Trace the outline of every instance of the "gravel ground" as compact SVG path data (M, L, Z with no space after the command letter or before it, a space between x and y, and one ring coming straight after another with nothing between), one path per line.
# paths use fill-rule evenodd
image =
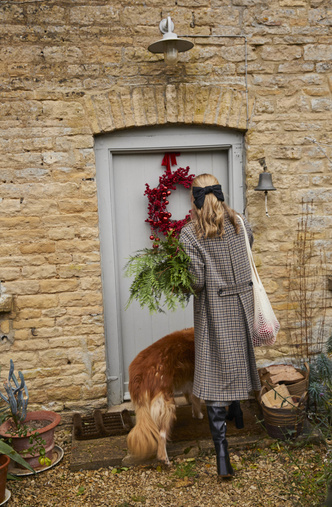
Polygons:
M56 443L65 450L64 458L57 466L35 476L30 476L18 481L9 481L7 485L12 495L6 506L33 507L37 506L80 507L97 507L101 506L118 507L161 507L165 506L184 507L274 506L279 507L308 506L321 505L325 498L326 480L317 486L317 479L322 475L327 464L327 452L323 445L309 445L304 448L294 448L290 450L275 444L265 449L255 448L231 452L231 461L236 471L235 479L228 481L218 482L214 455L207 455L195 458L173 460L171 466L137 466L127 469L104 468L96 471L71 472L69 468L71 437L71 430L61 429L56 433Z

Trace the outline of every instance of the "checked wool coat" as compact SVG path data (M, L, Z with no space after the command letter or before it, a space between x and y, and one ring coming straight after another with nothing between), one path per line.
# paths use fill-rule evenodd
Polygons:
M260 382L257 370L252 339L254 307L250 265L246 248L243 227L238 235L225 212L225 233L223 237L197 239L193 221L183 227L180 239L186 252L191 259L190 270L195 278L194 319L195 341L195 370L193 392L200 399L214 401L227 401L248 399L250 390L260 390ZM243 216L249 239L252 244L253 238L248 221Z

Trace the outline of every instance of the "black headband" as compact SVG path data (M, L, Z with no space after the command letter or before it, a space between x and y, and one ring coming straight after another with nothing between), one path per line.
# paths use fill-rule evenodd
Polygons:
M192 191L193 191L194 202L195 206L199 209L201 209L204 203L206 194L212 193L216 196L219 201L224 201L224 196L220 184L216 185L203 187L193 187Z

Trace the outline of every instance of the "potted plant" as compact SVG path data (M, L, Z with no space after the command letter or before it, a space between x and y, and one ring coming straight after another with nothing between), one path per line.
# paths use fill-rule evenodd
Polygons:
M61 419L60 415L54 412L44 410L27 412L27 407L29 398L28 391L22 372L19 372L20 383L17 379L14 373L14 364L11 359L8 380L4 382L4 386L7 396L0 392L0 396L9 406L11 417L0 425L0 436L8 440L13 447L30 465L34 469L42 466L48 466L52 463L52 459L54 444L54 432Z
M25 467L32 472L34 472L33 468L10 446L1 439L0 438L0 504L5 500L6 492L6 485L7 477L11 475L8 472L8 467L11 459L15 461L23 467Z

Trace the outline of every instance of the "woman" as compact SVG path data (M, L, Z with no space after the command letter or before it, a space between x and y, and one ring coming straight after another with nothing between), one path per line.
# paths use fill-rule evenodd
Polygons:
M195 371L193 393L206 402L210 428L216 451L218 475L223 478L230 477L234 474L228 455L226 435L226 408L234 400L248 399L250 391L260 389L260 384L251 336L252 336L254 308L250 266L245 243L244 232L236 212L225 204L222 191L217 179L211 174L201 174L194 179L192 185L192 220L182 229L180 240L191 259L190 270L195 279L194 318L195 340ZM254 239L249 225L244 217L245 226L251 243ZM232 403L232 409L236 408L236 402Z

